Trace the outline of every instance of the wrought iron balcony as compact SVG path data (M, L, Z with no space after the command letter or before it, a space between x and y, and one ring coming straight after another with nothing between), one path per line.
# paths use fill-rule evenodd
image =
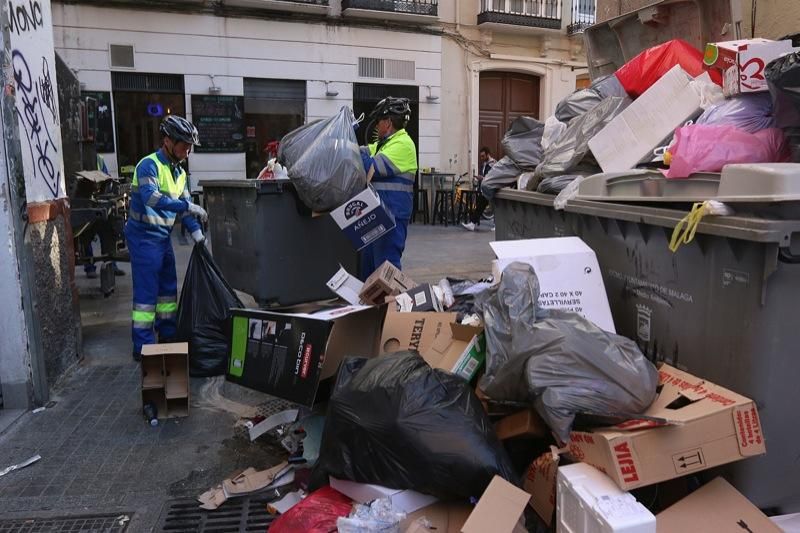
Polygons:
M567 27L567 31L568 35L573 35L581 33L587 28L596 23L597 0L572 0L571 22Z
M286 11L304 13L313 13L322 14L327 13L329 6L329 0L222 0L222 5L226 6L255 9L263 9L279 11Z
M355 15L369 18L398 19L413 20L422 22L438 18L438 0L342 0L342 7L344 15Z
M478 17L478 25L487 24L502 24L523 27L561 30L562 8L562 0L481 0L481 7Z

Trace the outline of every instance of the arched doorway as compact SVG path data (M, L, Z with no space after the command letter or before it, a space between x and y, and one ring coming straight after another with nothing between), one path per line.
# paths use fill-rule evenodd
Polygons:
M484 71L480 73L479 92L479 147L488 147L498 159L503 155L501 143L503 136L513 120L520 116L530 116L538 119L540 111L540 80L538 76L515 72L495 71Z

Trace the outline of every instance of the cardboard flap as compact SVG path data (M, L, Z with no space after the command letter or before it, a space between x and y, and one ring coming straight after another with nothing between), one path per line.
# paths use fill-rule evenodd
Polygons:
M782 530L725 480L720 476L656 516L658 533L686 533L691 531L732 532L778 533Z
M522 240L494 241L489 244L498 259L529 258L548 255L592 252L591 248L578 237L555 237L551 238L530 239Z
M142 345L142 356L171 354L187 354L189 348L187 342L181 342L177 343L153 344Z
M520 489L496 475L490 483L473 511L462 528L462 533L512 533L517 525L530 497L528 493Z
M457 340L468 342L483 331L483 327L479 327L461 324L454 321L451 326L452 337Z
M708 416L712 415L736 405L751 405L752 400L666 364L662 364L659 369L659 379L661 390L657 398L644 414L650 419L662 419L671 425L679 425ZM640 429L634 425L625 423L621 425L627 430Z

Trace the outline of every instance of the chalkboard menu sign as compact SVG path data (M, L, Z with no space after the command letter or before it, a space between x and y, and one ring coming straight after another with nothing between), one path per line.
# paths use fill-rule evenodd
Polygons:
M223 152L244 152L244 96L200 95L192 95L191 99L192 113L192 121L197 128L199 133L201 146L195 147L194 151L198 153Z
M111 153L115 151L113 123L112 118L112 112L111 93L106 91L81 91L82 97L89 97L95 99L97 103L96 110L96 122L97 126L96 137L96 151L100 153ZM88 117L90 123L93 123L93 117Z

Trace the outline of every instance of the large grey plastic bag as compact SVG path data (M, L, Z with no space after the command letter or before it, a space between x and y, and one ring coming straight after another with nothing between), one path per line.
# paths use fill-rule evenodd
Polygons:
M355 119L351 110L344 105L336 116L303 126L286 135L281 141L279 152L279 160L283 162L301 200L312 210L322 212L335 209L366 188L366 176L353 126Z
M628 98L627 94L619 81L615 75L611 74L600 78L594 81L589 88L576 91L563 99L557 104L554 114L555 118L563 122L569 122L574 119L581 116L591 110L604 99L608 97L619 97Z
M491 169L481 183L481 192L487 199L491 200L498 190L515 184L519 176L523 171L510 157L504 156L493 165Z
M576 313L556 310L545 310L538 307L539 283L532 266L515 261L503 271L499 284L476 296L476 308L484 318L487 347L486 372L478 385L491 399L531 403L561 442L567 442L575 415L581 413L635 417L647 409L655 398L658 381L658 372L652 363L646 359L632 340L604 331Z
M518 167L525 169L533 169L541 162L543 153L541 146L541 142L544 131L544 123L527 116L520 116L513 121L502 139L502 144L505 155L511 158Z
M498 190L515 184L519 175L526 170L534 170L542 159L543 151L541 144L544 128L544 124L530 117L521 116L514 120L504 136L502 143L506 155L495 163L487 175L482 181L481 188L482 193L486 198L491 200Z
M573 173L589 151L588 142L630 103L629 98L609 97L602 101L589 111L569 122L566 130L544 153L544 160L536 167L536 174L539 179ZM534 185L530 184L528 188L538 186L538 182ZM591 172L591 168L586 170Z

